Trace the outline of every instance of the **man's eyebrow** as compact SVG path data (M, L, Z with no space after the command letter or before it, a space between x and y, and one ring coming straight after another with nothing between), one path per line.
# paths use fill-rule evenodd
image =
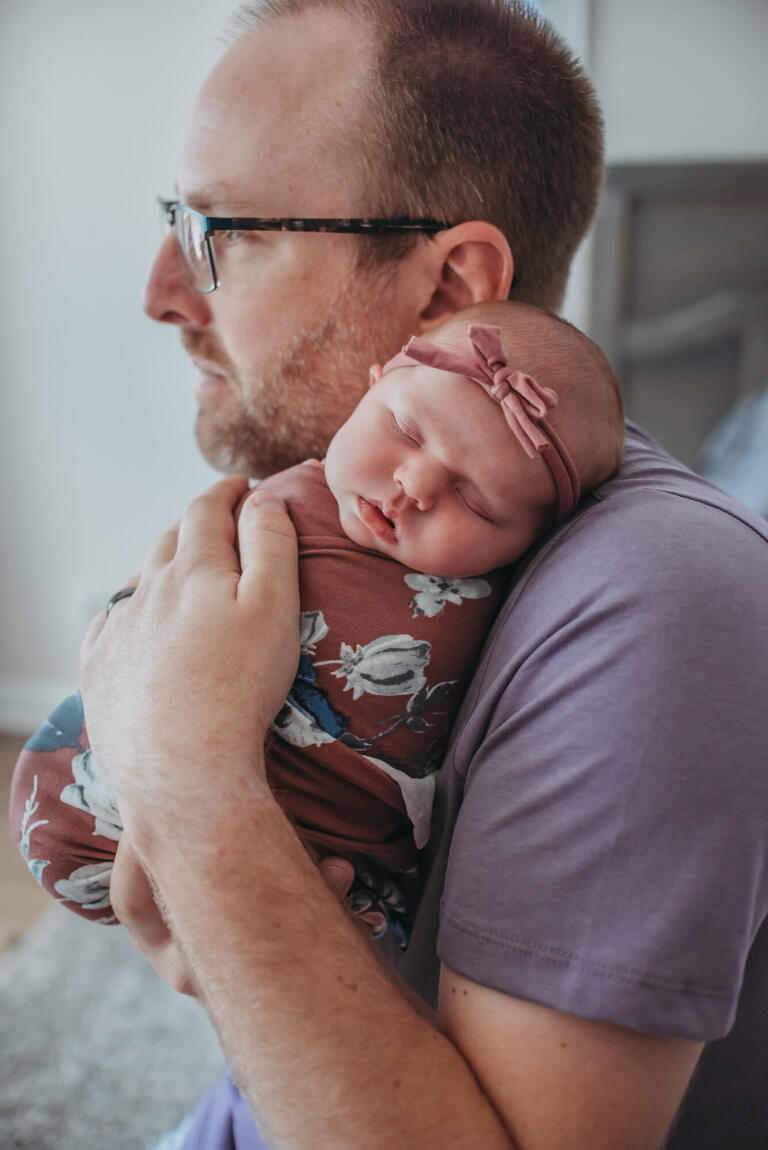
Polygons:
M214 202L213 198L209 195L201 192L190 191L185 194L183 199L179 196L180 201L190 207L206 215L213 215L212 206Z
M212 209L215 205L227 202L228 191L224 185L211 185L204 187L186 189L183 200L177 183L174 190L179 201L205 214L212 214Z

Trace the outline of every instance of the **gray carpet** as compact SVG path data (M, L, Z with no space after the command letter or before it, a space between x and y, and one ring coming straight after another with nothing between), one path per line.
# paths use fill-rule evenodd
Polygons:
M52 907L21 942L3 956L0 966L0 1148L8 1150L138 1150L176 1124L221 1072L223 1061L218 1042L199 1004L168 989L131 945L122 927L97 927L58 907Z

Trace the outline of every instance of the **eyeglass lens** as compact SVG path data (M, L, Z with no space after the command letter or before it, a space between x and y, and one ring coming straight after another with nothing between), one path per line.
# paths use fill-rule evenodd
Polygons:
M215 286L207 248L201 222L197 215L188 210L176 208L173 212L173 229L178 242L186 274L191 286L199 291L208 292ZM169 227L167 211L163 211L164 229L167 233Z

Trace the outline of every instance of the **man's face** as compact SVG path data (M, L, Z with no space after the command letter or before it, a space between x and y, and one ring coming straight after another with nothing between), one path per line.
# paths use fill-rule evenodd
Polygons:
M327 483L338 503L342 528L354 542L387 555L416 570L435 575L459 577L477 575L509 563L521 556L554 521L555 484L541 458L529 460L508 426L502 412L478 384L462 376L421 365L393 370L374 384L329 445L325 469Z
M218 470L263 476L311 456L323 456L329 440L365 391L368 363L391 355L411 332L412 320L398 303L396 270L365 272L354 269L355 236L279 233L216 234L214 242L221 286L208 296L195 292L187 282L174 236L167 236L152 266L144 306L151 318L179 325L183 344L198 371L196 438L204 455ZM205 84L196 105L179 172L178 200L211 216L351 216L363 214L362 169L347 143L354 135L358 105L370 51L366 33L341 15L326 12L273 21L246 34L229 49Z

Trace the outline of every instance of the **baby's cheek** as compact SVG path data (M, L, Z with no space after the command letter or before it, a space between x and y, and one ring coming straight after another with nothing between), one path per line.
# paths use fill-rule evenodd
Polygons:
M343 468L343 439L342 432L338 432L329 445L324 462L324 471L326 483L338 504Z

